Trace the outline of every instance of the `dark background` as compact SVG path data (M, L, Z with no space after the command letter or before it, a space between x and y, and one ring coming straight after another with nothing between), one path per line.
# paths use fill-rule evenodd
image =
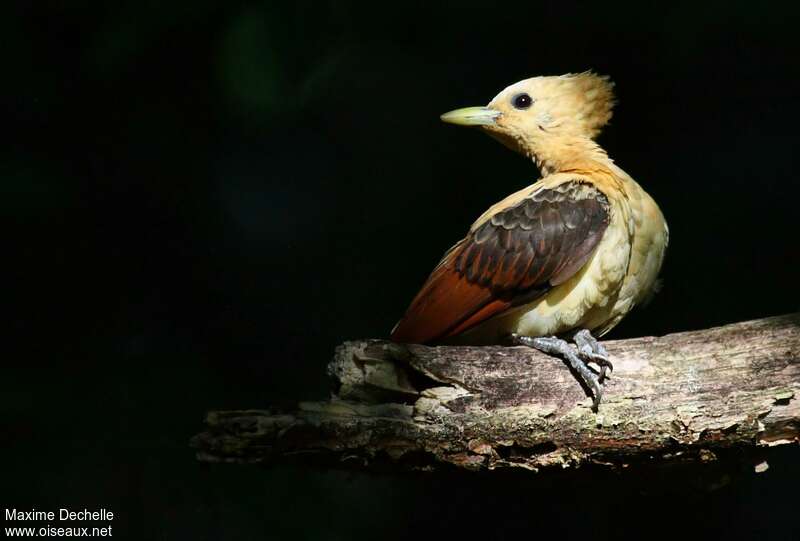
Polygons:
M749 464L724 482L689 483L694 474L610 475L591 472L563 479L531 476L394 476L196 464L188 443L208 409L249 408L328 395L324 367L337 343L348 338L385 337L439 257L487 206L538 178L534 166L477 132L441 125L438 114L457 107L484 104L506 85L528 76L594 69L615 79L620 104L600 143L659 203L671 226L671 244L663 273L665 288L649 307L631 314L610 338L665 333L790 312L800 308L797 237L800 96L797 15L776 3L696 4L690 7L528 2L289 3L192 1L134 3L8 2L0 19L1 206L6 228L6 343L23 346L4 358L0 394L3 448L0 504L20 508L107 507L116 513L114 536L133 539L418 539L431 532L443 537L611 537L665 534L797 538L798 448L778 450L767 473L755 476Z

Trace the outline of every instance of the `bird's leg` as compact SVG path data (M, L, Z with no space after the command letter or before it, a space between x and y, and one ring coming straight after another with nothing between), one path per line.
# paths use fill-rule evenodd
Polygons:
M593 393L594 397L592 410L597 411L602 395L602 378L605 372L605 367L611 365L604 356L605 364L593 357L591 361L596 362L602 367L600 376L587 366L588 360L584 358L566 341L557 337L532 337L524 336L513 333L511 336L513 343L528 346L551 355L559 355L568 362L570 366L579 376L581 383ZM604 354L591 352L599 357ZM586 344L592 344L587 339ZM598 346L603 347L594 340Z
M613 371L613 366L608 357L608 354L605 348L591 333L588 329L581 329L574 333L572 338L577 347L579 356L586 362L593 362L600 367L600 374L599 379L602 384L606 376L607 371Z

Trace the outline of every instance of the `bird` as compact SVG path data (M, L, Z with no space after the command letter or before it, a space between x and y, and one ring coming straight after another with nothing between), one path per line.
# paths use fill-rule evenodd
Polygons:
M527 346L567 361L587 394L593 396L592 409L596 412L601 400L604 380L613 366L605 346L598 340L618 324L635 306L645 304L660 287L659 275L669 240L669 228L657 203L631 176L617 166L595 139L610 120L615 103L614 83L607 77L590 71L554 76L538 76L519 81L499 92L486 106L461 108L440 115L445 123L478 128L507 147L534 162L541 175L537 181L493 205L472 224L466 236L446 252L391 333L393 343Z

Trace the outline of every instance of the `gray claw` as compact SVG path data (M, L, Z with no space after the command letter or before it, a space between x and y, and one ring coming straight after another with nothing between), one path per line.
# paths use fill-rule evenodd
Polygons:
M510 336L514 343L528 346L551 355L558 355L567 361L578 374L583 383L590 388L594 396L592 409L597 412L602 396L602 388L601 383L605 373L606 366L610 364L606 358L605 362L591 359L601 366L600 375L595 374L587 365L579 350L573 349L569 343L562 339L555 337L531 337L519 335L515 333ZM593 356L602 357L600 353L591 352Z
M600 367L600 381L602 382L606 377L608 372L613 371L613 365L608 358L608 354L604 346L597 339L593 337L588 329L581 329L572 336L575 342L580 356L585 362L593 362Z

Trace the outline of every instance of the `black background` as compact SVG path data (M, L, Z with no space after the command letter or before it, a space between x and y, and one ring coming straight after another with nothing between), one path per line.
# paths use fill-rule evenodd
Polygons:
M0 398L3 444L2 504L19 508L106 507L116 512L115 537L135 539L347 539L456 537L597 537L664 534L797 538L796 506L800 469L797 448L779 450L761 476L748 465L726 478L691 483L692 474L610 475L589 471L567 479L531 476L393 476L197 464L187 443L209 409L255 407L327 396L324 367L335 345L346 338L385 337L439 257L487 206L538 178L533 165L475 131L441 125L437 115L456 107L485 104L503 87L527 76L594 69L615 79L620 105L600 141L614 159L655 197L671 225L671 243L663 273L665 288L649 307L632 313L609 337L659 334L790 312L799 309L797 218L800 70L796 13L776 3L640 4L518 2L492 3L214 2L8 2L1 18L2 209L7 235L5 296L8 343L23 346L4 358Z

